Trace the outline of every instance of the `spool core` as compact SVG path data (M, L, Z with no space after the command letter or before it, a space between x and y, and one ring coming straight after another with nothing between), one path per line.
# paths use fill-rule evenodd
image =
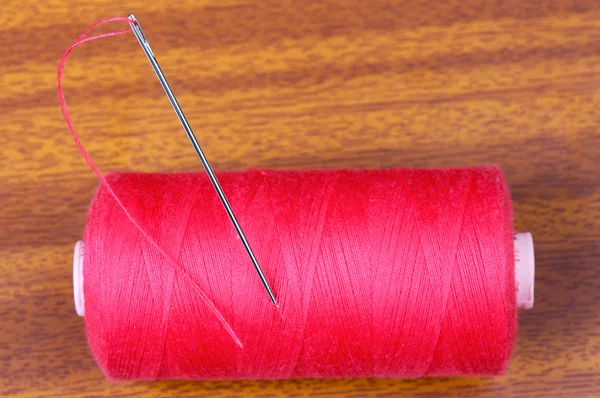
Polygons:
M535 264L533 241L531 233L527 232L523 233L516 233L514 237L515 273L516 290L517 298L517 308L527 310L532 308L534 303L534 286ZM77 314L82 317L85 316L84 277L83 278L84 255L85 244L81 240L76 242L74 250L73 263L73 287L75 307Z

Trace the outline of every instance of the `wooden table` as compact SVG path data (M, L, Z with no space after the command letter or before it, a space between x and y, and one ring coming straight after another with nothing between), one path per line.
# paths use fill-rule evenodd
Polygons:
M569 397L600 396L600 1L575 1L379 1L280 2L272 1L180 2L92 0L86 2L17 0L4 4L0 13L0 149L0 394L23 397L124 396L268 397L317 396L474 396ZM72 299L71 264L73 243L81 236L89 201L99 183L78 152L61 117L56 98L56 67L59 56L81 31L98 19L135 12L215 169L353 167L437 167L494 163L502 165L512 188L517 230L533 232L536 245L536 302L533 311L520 313L519 338L507 376L492 378L398 380L304 380L269 382L195 382L113 383L105 381L87 349L83 319L76 316ZM103 170L198 170L202 169L134 37L129 35L87 44L75 50L66 68L65 87L74 124L88 150Z

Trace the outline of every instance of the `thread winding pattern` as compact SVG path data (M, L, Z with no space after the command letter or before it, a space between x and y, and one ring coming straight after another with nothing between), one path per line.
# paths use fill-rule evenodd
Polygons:
M116 379L184 378L189 379L274 379L298 377L417 377L427 375L491 375L505 370L516 333L516 313L511 211L507 188L499 168L481 168L438 170L406 170L252 171L220 173L219 178L279 299L279 311L271 305L205 174L110 174L106 179L127 209L169 257L175 259L190 278L212 300L243 345L238 347L214 314L178 270L168 266L169 259L143 236L103 184L92 203L86 230L85 274L86 320L89 341L98 362L109 377Z

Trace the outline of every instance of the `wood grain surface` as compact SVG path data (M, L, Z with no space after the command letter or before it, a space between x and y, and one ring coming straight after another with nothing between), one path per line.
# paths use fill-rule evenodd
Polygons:
M284 2L251 0L207 1L9 0L0 10L0 395L23 397L166 396L225 397L371 396L600 397L600 22L600 1L506 1L453 0ZM62 52L89 24L108 16L125 16L132 11L138 17L169 80L214 167L219 170L248 168L395 167L439 167L496 163L502 165L512 189L517 230L533 232L536 246L536 302L533 310L520 313L519 337L509 371L504 377L484 378L397 380L301 380L270 382L107 382L94 363L85 339L83 319L76 316L72 298L71 267L73 243L81 237L88 205L98 182L79 154L62 119L56 98L56 63ZM202 169L133 34L89 43L75 50L66 68L65 87L75 127L102 170L174 171Z

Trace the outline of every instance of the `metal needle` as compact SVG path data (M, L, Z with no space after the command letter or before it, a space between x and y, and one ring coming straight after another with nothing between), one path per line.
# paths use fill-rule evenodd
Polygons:
M276 299L263 273L251 248L217 179L193 132L186 119L153 53L146 37L137 19L131 14L128 18L132 30L145 53L153 68L186 133L194 148L206 172L241 240L273 304L277 305Z

